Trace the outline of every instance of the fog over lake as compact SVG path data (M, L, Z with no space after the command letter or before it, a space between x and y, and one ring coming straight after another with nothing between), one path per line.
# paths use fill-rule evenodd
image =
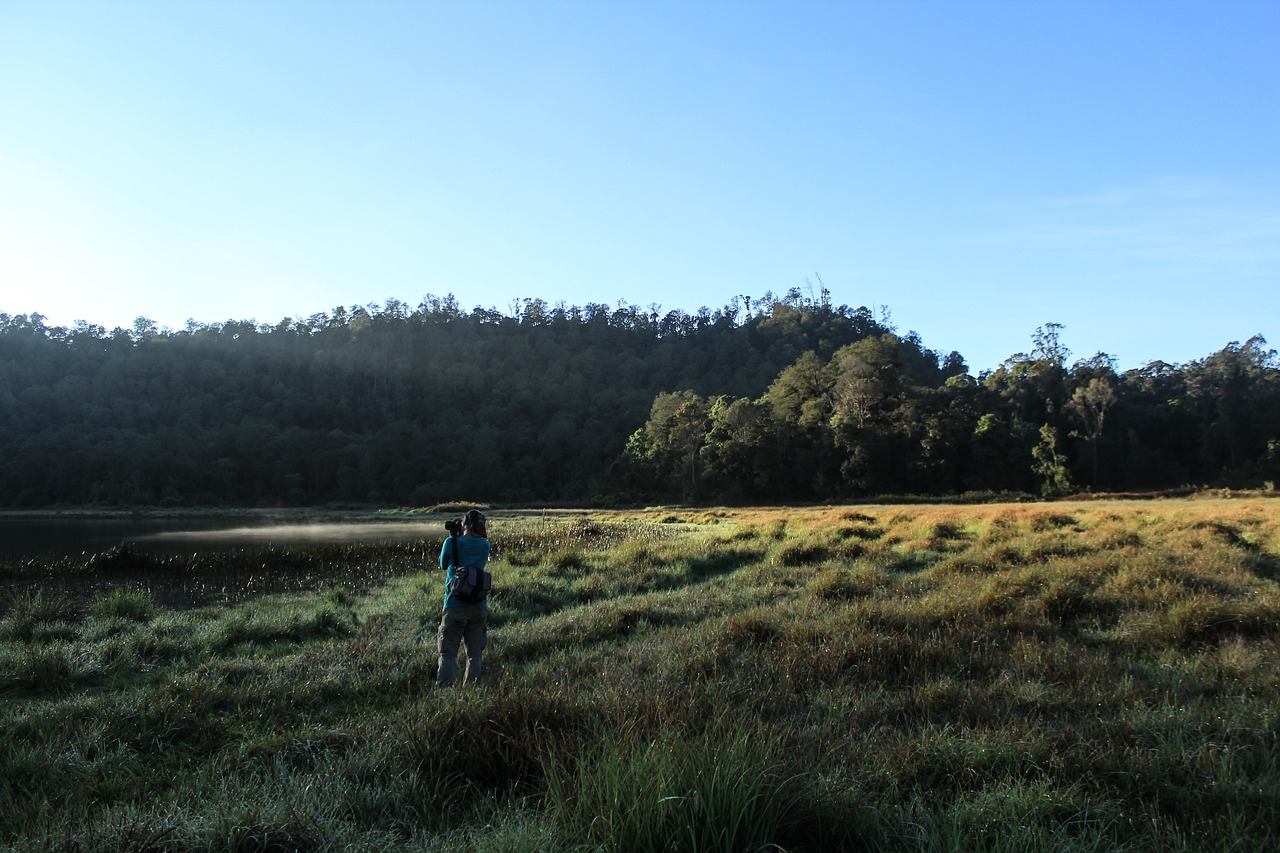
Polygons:
M445 534L441 520L384 521L350 520L315 521L282 521L278 518L228 517L191 517L161 518L118 515L61 517L35 515L0 517L0 556L61 556L101 552L125 543L139 551L169 554L268 546L291 546L328 543L372 543L441 540Z

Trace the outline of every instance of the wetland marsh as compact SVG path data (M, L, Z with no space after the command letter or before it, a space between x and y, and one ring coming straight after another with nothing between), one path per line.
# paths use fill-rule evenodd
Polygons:
M495 580L484 688L432 690L441 579L423 568L441 540L289 546L178 556L8 562L0 609L0 845L15 850L1010 850L1274 850L1280 821L1280 501L1187 499L1166 501L630 511L491 517ZM241 595L171 605L154 580L167 577L240 579ZM59 564L97 581L76 595L39 580Z

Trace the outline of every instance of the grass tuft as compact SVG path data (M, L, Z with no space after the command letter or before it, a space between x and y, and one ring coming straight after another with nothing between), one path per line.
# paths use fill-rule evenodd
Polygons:
M31 591L19 591L13 594L8 603L6 616L0 622L0 639L26 641L62 638L66 631L64 627L67 623L78 619L78 614L69 597L58 593L47 593L39 588ZM47 629L51 626L57 626L57 630L51 633Z
M636 731L603 741L570 765L551 753L546 756L547 806L551 822L582 849L644 853L676 849L713 851L820 850L833 840L832 827L824 823L824 804L803 775L788 772L782 758L782 743L767 731L721 725L699 733L667 730L652 740Z
M97 597L90 608L93 616L104 619L116 619L137 622L146 622L151 620L156 612L156 605L150 593L145 590L125 587L119 587L106 594Z

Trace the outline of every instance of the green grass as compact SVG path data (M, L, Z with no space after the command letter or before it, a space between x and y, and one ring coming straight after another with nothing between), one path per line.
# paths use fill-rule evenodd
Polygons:
M483 689L432 690L441 575L423 572L438 544L280 550L176 559L116 554L80 565L28 565L10 577L0 617L0 850L460 850L1238 851L1280 846L1280 502L1258 499L673 512L669 509L556 517L491 515L496 583Z

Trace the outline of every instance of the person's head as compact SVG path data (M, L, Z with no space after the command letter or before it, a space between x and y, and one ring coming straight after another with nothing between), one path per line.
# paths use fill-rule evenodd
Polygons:
M486 520L484 514L478 510L472 509L467 512L463 518L463 534L485 538L487 538Z

